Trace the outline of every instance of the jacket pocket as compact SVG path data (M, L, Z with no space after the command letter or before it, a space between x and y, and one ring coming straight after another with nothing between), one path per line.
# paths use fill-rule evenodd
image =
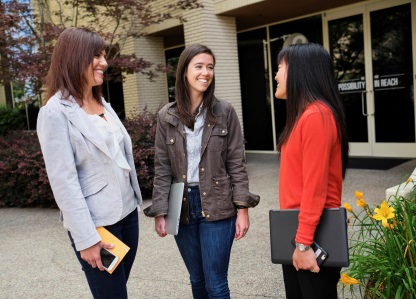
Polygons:
M216 201L217 203L218 210L223 211L227 211L231 209L234 209L234 205L232 199L232 194L230 178L227 174L226 176L220 177L213 177L213 183Z
M105 176L99 172L97 172L86 178L81 181L80 182L82 192L85 198L92 195L97 193L105 187L108 183Z
M208 149L211 151L221 151L225 150L226 146L226 140L228 132L228 128L214 127L211 133L211 135L208 142Z
M166 146L168 150L169 156L173 158L176 156L175 151L176 136L167 136L166 139Z

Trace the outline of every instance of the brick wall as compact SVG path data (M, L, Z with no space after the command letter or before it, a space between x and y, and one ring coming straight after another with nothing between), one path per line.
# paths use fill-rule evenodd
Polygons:
M216 57L215 75L216 77L216 96L231 103L234 106L241 123L242 119L242 109L238 59L237 38L235 18L230 17L218 16L214 14L214 5L212 1L208 0L201 1L205 8L186 11L183 15L187 21L184 25L185 42L187 45L195 43L200 43L205 45L212 49Z
M126 79L123 88L126 115L131 115L134 113L141 112L146 106L149 111L155 112L161 105L168 102L168 95L166 74L162 73L158 73L158 77L154 78L153 81L149 81L148 77L142 74L126 75ZM148 61L153 62L155 67L158 64L165 64L165 59L163 45L163 39L158 37L151 37L147 36L128 43L125 48L126 53L134 52L137 57L141 57Z

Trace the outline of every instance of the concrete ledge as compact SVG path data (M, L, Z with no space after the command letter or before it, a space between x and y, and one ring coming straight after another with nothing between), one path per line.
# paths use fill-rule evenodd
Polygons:
M405 182L401 184L391 187L386 190L386 200L387 200L392 196L401 196L405 198L409 195L416 183L416 167L415 169L410 176L409 179L411 179L409 182Z

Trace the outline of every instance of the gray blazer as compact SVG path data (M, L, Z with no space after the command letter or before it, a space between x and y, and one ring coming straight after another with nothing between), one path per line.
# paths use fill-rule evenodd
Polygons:
M56 202L62 213L64 225L70 232L78 251L88 248L101 240L95 228L101 226L111 225L119 221L122 213L122 204L121 191L112 167L113 162L106 144L96 127L72 97L67 100L63 100L61 92L57 92L39 112L37 123L37 131L45 163L48 176ZM133 159L132 144L130 137L116 114L109 104L103 100L104 107L118 120L124 139L126 159L131 168L130 179L138 205L142 205L142 200Z

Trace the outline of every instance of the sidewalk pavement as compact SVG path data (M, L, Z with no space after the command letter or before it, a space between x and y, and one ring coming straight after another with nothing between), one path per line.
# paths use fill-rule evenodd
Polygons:
M80 266L73 252L65 230L58 219L59 213L57 209L31 209L8 208L0 210L0 299L20 298L92 298L87 283ZM250 210L251 227L246 237L234 243L231 257L229 273L229 284L232 298L284 298L284 289L280 265L271 264L268 215L269 210L278 208L278 192L279 162L276 154L247 154L248 163L247 167L249 175L251 192L262 196L259 206ZM154 231L154 221L140 213L140 240L136 260L128 284L129 298L169 299L174 298L192 298L188 275L172 236L159 238ZM370 206L384 199L386 189L403 182L416 166L416 160L411 160L389 170L374 170L348 169L343 188L343 202L348 202L355 208L354 190L364 191L364 198ZM145 200L142 209L150 205L150 200Z

